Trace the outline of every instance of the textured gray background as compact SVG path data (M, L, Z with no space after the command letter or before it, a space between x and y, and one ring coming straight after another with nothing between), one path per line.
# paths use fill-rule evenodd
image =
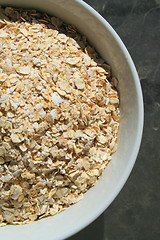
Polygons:
M134 168L126 184L116 199L104 213L95 221L79 233L68 239L69 240L156 240L160 240L160 0L85 0L94 8L109 22L119 35L125 44L129 51L137 68L141 82L144 97L145 113L145 121L143 138L140 151Z

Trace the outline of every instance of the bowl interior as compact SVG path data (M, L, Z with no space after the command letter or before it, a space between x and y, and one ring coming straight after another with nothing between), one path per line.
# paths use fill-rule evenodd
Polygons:
M117 77L119 81L120 103L121 115L118 145L118 149L95 187L91 188L80 202L72 206L65 211L57 215L43 219L28 225L12 226L6 226L0 229L0 233L1 239L6 240L12 239L13 240L44 240L63 239L71 235L80 230L91 222L105 210L117 195L126 181L133 167L139 148L141 139L143 124L143 103L141 89L138 76L133 63L125 47L116 33L104 19L90 7L82 1L66 0L35 0L33 1L29 0L25 1L17 0L0 0L0 5L34 8L62 18L66 22L76 25L78 27L79 31L86 35L92 46L93 45L100 54L112 67L113 75Z

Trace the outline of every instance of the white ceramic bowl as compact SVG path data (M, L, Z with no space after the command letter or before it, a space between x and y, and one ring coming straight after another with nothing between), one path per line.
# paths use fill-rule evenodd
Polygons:
M53 240L64 239L79 231L90 223L95 219L107 208L117 195L125 183L130 173L135 162L141 141L143 125L143 102L141 89L138 76L135 67L127 50L119 37L108 23L93 9L81 0L35 0L0 0L0 5L23 7L35 8L59 17L67 22L75 25L78 27L79 31L86 35L91 43L105 60L111 65L113 73L119 80L120 102L121 116L118 149L112 160L106 169L103 175L95 186L88 191L80 202L72 206L65 211L52 217L48 217L30 224L17 226L7 226L0 228L0 239L5 240Z

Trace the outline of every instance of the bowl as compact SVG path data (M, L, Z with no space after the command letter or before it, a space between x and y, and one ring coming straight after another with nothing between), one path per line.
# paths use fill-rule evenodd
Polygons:
M112 160L107 167L96 185L84 194L84 198L80 201L66 210L54 216L45 218L27 225L8 225L0 228L0 235L1 239L6 240L12 239L13 240L53 240L64 239L74 234L84 228L94 220L108 207L118 194L127 180L128 177L134 165L139 149L142 135L143 125L143 102L141 88L138 76L132 60L126 48L119 37L106 20L87 4L80 0L35 0L33 1L29 0L25 1L17 0L0 0L0 5L28 8L32 8L43 11L61 18L66 22L73 24L85 35L86 35L91 45L95 47L97 51L105 61L111 65L112 69L113 75L117 77L119 81L120 103L120 109L121 113L120 126L118 140L118 147L117 151L113 156Z

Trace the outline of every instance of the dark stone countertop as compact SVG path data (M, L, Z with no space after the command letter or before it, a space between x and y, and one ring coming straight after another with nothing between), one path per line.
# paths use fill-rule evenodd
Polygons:
M144 132L140 151L135 165L129 178L121 192L107 210L95 221L83 230L67 240L160 240L160 0L85 0L94 8L107 20L120 36L128 49L132 57L138 71L141 82L144 100L145 113Z

